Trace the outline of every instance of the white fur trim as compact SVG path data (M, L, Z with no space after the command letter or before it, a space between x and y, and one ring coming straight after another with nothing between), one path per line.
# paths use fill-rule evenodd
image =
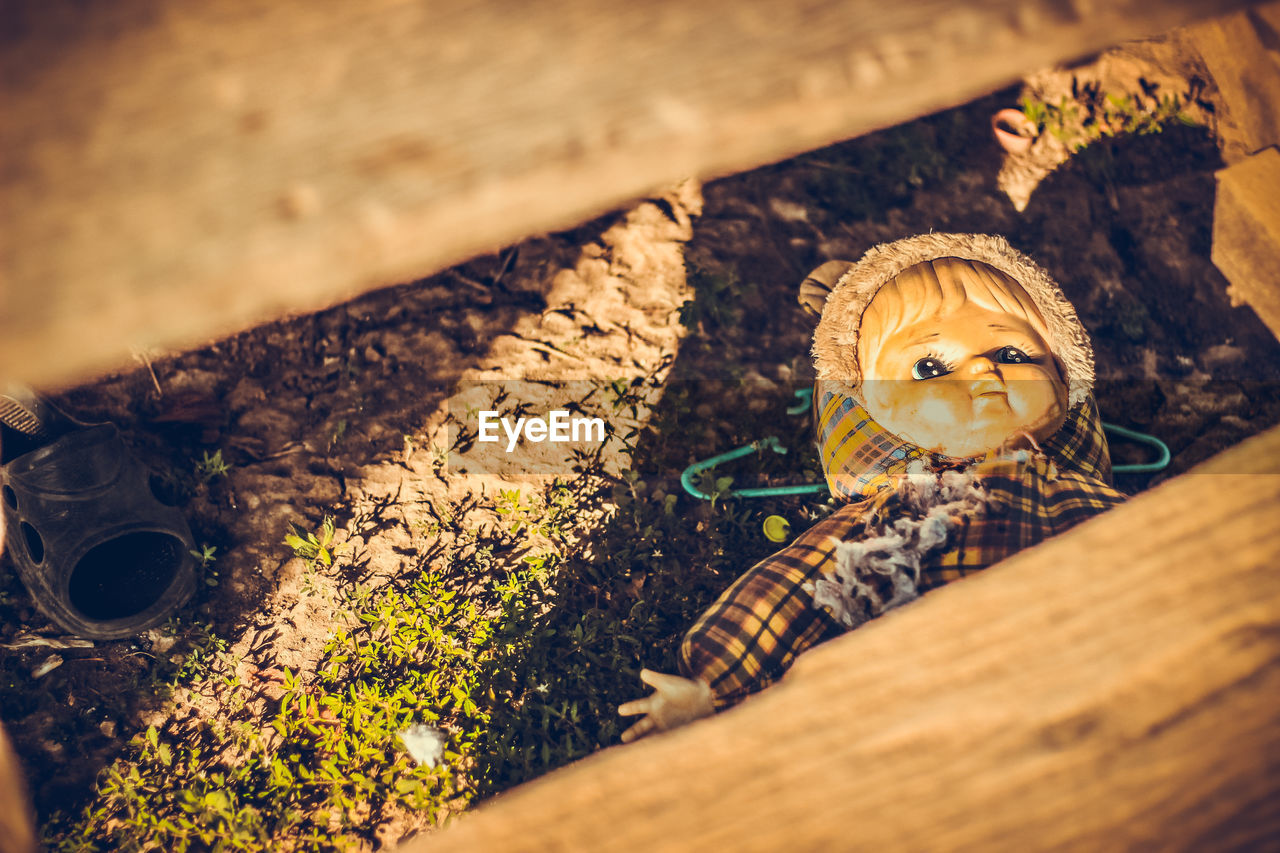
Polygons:
M994 235L929 233L874 246L840 278L825 305L812 348L818 378L838 383L861 402L861 376L857 359L859 328L864 310L882 286L904 270L919 263L947 256L982 262L1012 277L1029 293L1044 319L1051 338L1048 344L1065 369L1070 406L1081 403L1091 392L1095 378L1092 345L1074 310L1055 281L1031 259L1011 247L1004 238Z

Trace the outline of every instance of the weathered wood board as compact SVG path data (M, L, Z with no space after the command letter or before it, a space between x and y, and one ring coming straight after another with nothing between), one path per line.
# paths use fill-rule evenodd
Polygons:
M0 10L0 373L46 387L69 383L127 362L130 348L190 346L287 313L317 309L372 287L408 280L543 230L566 227L679 178L715 176L755 166L955 104L1009 83L1028 70L1239 7L1239 0L980 0L886 4L872 0L817 0L809 3L568 0L526 6L499 0L364 0L358 4L332 0L10 0Z
M402 846L403 851L752 850L1189 850L1264 849L1280 836L1280 430L1275 428L1067 533L973 577L952 584L801 657L785 681L721 716L625 747L613 748L499 797L446 830Z
M1225 109L1217 118L1216 130L1224 160L1232 164L1266 147L1280 144L1280 3L1268 1L1239 11L1205 20L1187 28L1186 34L1215 80Z
M1212 259L1230 283L1229 293L1233 300L1249 304L1276 336L1280 339L1280 151L1273 147L1265 149L1218 172L1214 214Z

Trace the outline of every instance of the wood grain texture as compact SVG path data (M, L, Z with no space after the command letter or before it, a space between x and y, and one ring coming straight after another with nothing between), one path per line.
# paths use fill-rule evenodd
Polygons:
M1218 172L1214 214L1212 259L1230 283L1229 294L1233 300L1249 304L1276 336L1280 339L1280 151L1273 147L1265 149Z
M1258 3L1247 9L1205 20L1187 28L1187 34L1217 84L1225 109L1217 117L1216 129L1224 160L1232 164L1266 147L1280 144L1280 2Z
M1241 6L1239 0L967 0L886 4L869 0L687 2L683 0L568 0L530 5L498 0L361 0L10 0L0 10L0 374L58 386L122 364L131 346L188 346L293 312L317 309L370 288L408 280L543 230L566 227L684 176L711 177L762 164L970 99L1009 83L1030 69Z
M731 711L665 735L606 751L499 797L450 829L404 845L404 853L487 850L986 850L1261 849L1280 840L1280 446L1278 427L1106 514L982 573L937 590L801 657L784 681Z

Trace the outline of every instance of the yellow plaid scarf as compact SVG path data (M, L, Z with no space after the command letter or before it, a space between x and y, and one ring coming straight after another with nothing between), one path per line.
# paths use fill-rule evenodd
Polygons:
M921 460L932 470L966 467L974 462L931 453L896 436L874 421L864 408L852 398L820 381L815 389L819 454L831 494L838 499L855 500L871 496L893 484L913 460ZM1062 427L1041 446L1045 456L1060 469L1075 472L1111 485L1111 465L1105 436L1094 400L1090 395L1084 402L1070 410Z

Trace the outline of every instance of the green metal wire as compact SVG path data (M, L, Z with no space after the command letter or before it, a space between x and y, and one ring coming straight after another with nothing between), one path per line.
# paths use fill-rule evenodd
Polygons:
M786 454L787 450L776 437L770 436L691 465L681 473L681 484L687 493L702 500L711 500L713 496L697 488L694 484L694 477L703 471L708 470L722 463L748 455L761 450L768 449L780 454ZM724 496L745 498L768 497L815 493L827 490L825 483L784 486L751 488L731 490Z
M797 389L794 394L798 402L786 410L787 414L792 415L800 415L805 413L812 404L813 387Z
M690 496L711 501L714 497L694 486L694 476L718 465L766 449L785 455L787 450L776 437L770 436L691 465L681 473L681 485ZM1166 444L1156 437L1114 424L1103 422L1104 430L1118 437L1147 444L1157 449L1159 456L1154 462L1117 465L1113 467L1113 473L1149 473L1163 470L1170 463L1171 453ZM759 498L818 493L827 491L828 485L824 483L738 489L731 490L722 497ZM787 410L788 414L799 415L810 409L812 398L812 387L795 390L795 396L800 401Z
M1149 445L1155 447L1160 455L1155 461L1148 463L1138 463L1118 465L1113 466L1113 473L1148 473L1163 470L1170 462L1171 454L1167 445L1156 437L1113 424L1104 422L1103 426L1105 430L1117 436Z

